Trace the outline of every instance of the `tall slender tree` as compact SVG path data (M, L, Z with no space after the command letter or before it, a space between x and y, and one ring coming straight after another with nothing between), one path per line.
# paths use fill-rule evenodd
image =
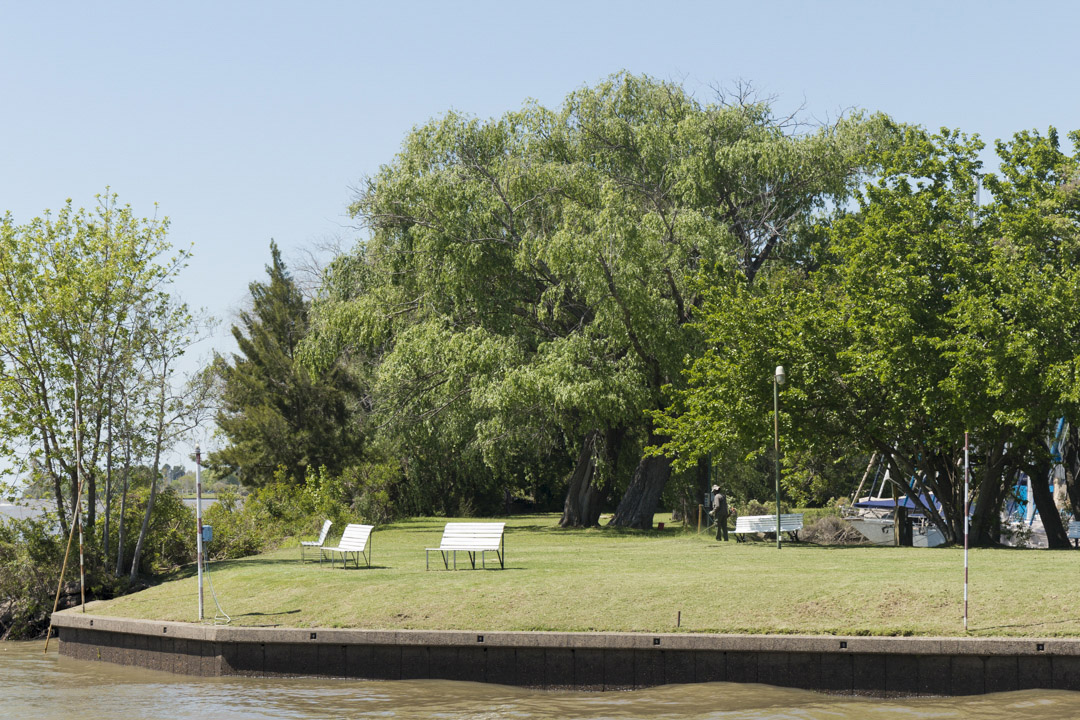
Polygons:
M77 476L85 476L87 496L94 499L106 459L112 403L120 383L136 384L134 370L141 340L138 318L146 305L152 304L183 265L189 253L183 250L169 256L168 219L139 219L128 206L119 206L115 195L104 194L93 211L75 209L70 200L56 214L48 213L20 226L7 214L0 225L0 402L0 448L19 455L49 478L62 529L68 529L76 502ZM93 527L97 502L84 502L89 527ZM74 452L77 401L82 453Z
M216 423L229 444L208 456L208 466L220 472L236 472L246 484L258 485L269 481L280 467L293 482L302 483L308 470L325 466L332 473L339 472L359 451L358 422L349 396L353 389L349 374L337 364L315 374L297 362L297 351L308 330L308 305L282 260L277 244L271 241L271 263L266 267L267 281L250 283L251 309L240 313L240 322L231 329L240 351L229 359L219 356L214 363L220 381L221 404Z

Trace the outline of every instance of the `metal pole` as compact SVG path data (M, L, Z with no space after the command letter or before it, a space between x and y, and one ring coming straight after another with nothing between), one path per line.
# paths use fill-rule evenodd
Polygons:
M75 452L77 483L79 495L79 500L76 504L76 519L78 524L79 540L80 587L80 601L81 612L85 613L85 576L84 541L82 515L80 507L83 484L81 445L81 418L78 373L77 367L74 378L75 422ZM89 500L94 503L94 497Z
M969 540L969 509L970 497L969 474L969 434L966 430L965 435L965 449L964 462L965 484L964 519L964 628L966 633L968 629L968 572L969 566L968 562Z
M196 444L195 454L196 470L196 504L197 526L197 566L198 588L198 617L201 622L204 618L203 565L203 528L201 504L202 500L201 491L201 448Z
M774 389L774 427L776 482L775 486L776 502L776 534L777 550L781 549L781 520L780 516L781 512L780 503L780 461L778 427L778 376L774 375L773 381Z

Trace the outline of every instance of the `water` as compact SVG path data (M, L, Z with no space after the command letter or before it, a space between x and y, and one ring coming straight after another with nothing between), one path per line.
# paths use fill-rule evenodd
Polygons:
M53 502L46 500L20 500L16 503L12 503L5 500L0 500L0 519L7 517L22 519L39 515L49 508L53 507Z
M0 500L0 519L6 516L20 519L39 515L46 510L55 508L55 503L51 500L19 500L15 503ZM216 498L203 498L202 503L203 513L216 502ZM194 510L196 503L195 498L184 498L183 503ZM99 508L99 512L103 512L103 509Z
M516 720L601 720L631 718L677 720L872 720L917 719L1000 720L1022 717L1026 720L1080 720L1080 692L1028 691L962 698L881 700L831 696L796 690L726 683L669 686L629 692L593 693L539 691L473 683L425 680L387 682L317 679L189 678L128 667L59 657L52 642L48 656L43 656L43 642L0 644L0 718L24 720L87 718L238 720L353 718L387 718L455 720L509 718Z

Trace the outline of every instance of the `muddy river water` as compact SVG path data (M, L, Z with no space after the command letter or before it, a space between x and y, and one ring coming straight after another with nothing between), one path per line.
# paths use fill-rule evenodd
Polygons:
M619 718L710 719L787 719L810 720L949 718L972 720L1018 718L1029 720L1080 718L1080 692L1028 691L960 698L862 699L757 685L722 683L670 686L627 692L594 693L539 691L484 684L428 680L384 682L315 679L190 678L105 663L79 661L57 656L55 640L46 657L43 642L0 643L0 718L82 720L101 718L160 719L380 718L435 718L442 720L481 718L601 720Z

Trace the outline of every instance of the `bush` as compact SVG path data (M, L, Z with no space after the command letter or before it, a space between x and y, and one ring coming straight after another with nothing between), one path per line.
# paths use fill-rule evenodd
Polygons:
M56 517L47 517L0 520L0 639L27 639L39 636L47 625L59 579L65 540L56 531Z
M736 507L736 515L741 516L770 515L775 515L776 511L775 503L763 503L757 500L751 499L746 502ZM781 502L781 513L787 514L793 512L787 502Z
M349 523L361 521L378 525L392 519L394 512L389 489L396 480L399 469L391 464L367 464L347 469L339 475L333 475L323 468L309 470L302 485L296 485L289 480L282 469L275 473L273 481L252 491L245 500L231 492L223 492L204 515L204 523L214 526L214 541L207 551L209 557L216 560L241 557L271 550L281 545L285 540L299 536L316 536L324 520L329 518L338 529Z
M226 490L218 496L217 501L206 510L203 517L204 525L213 526L213 541L203 550L209 558L217 560L247 556L258 553L266 542L266 528L260 526L255 513L243 511L244 500L235 493Z
M157 493L140 560L139 573L146 575L158 575L194 561L196 552L196 524L194 510L186 505L175 488L169 486ZM149 488L134 488L129 493L124 515L125 535L125 575L130 566L149 497ZM115 521L110 528L112 537L110 547L115 548L118 540L118 528ZM111 562L106 559L105 564L112 568L115 558ZM99 517L99 532L103 517Z
M864 544L869 542L848 523L836 514L820 516L810 524L805 524L804 518L804 527L800 534L800 539L805 541L822 545L841 545Z

